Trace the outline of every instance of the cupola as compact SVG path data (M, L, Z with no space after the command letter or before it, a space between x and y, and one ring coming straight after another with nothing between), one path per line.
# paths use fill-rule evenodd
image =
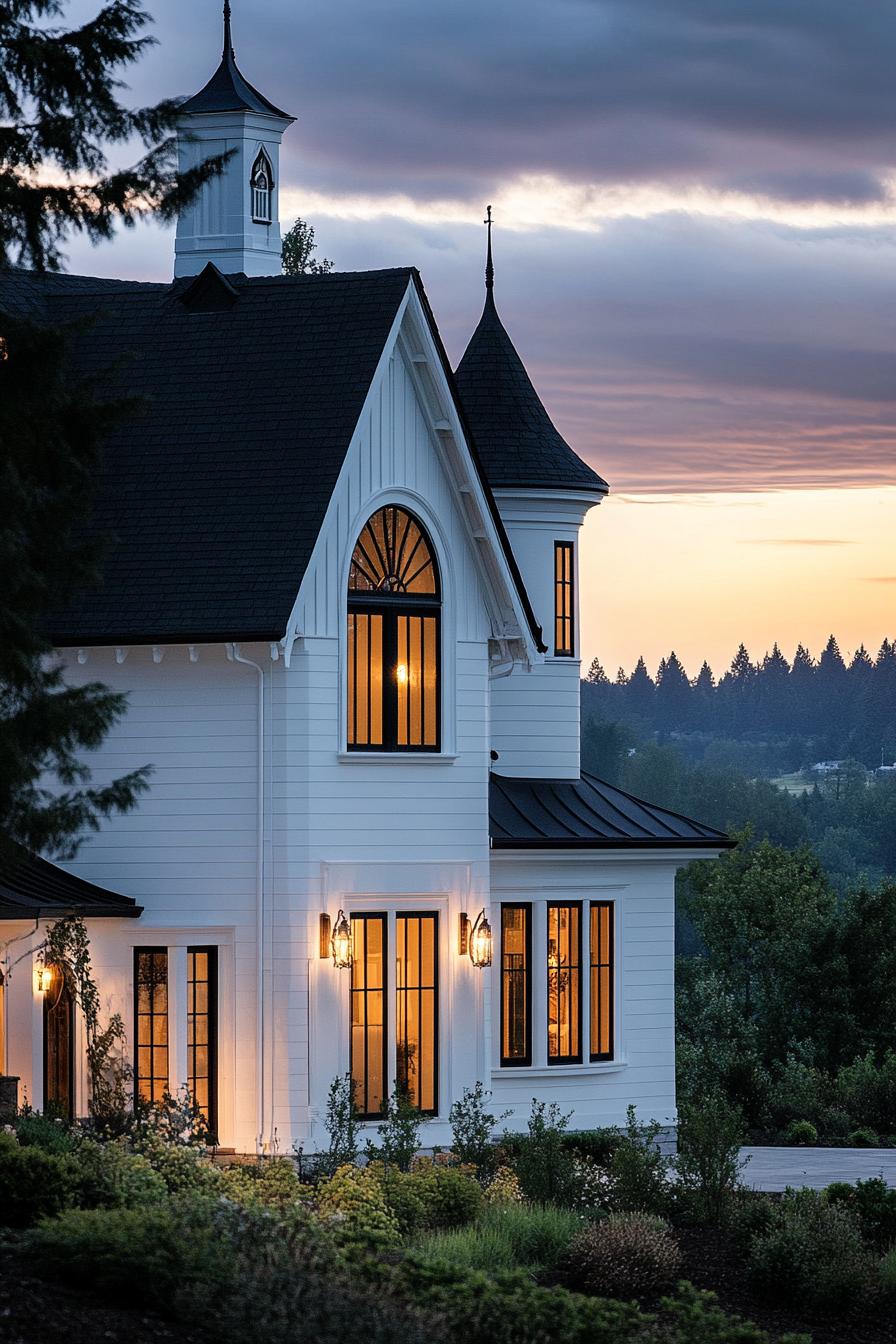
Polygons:
M224 42L220 65L206 85L180 107L178 122L178 156L180 172L187 171L211 156L231 152L222 172L204 185L196 198L178 217L176 242L175 277L198 275L210 261L224 274L244 273L253 276L281 273L281 238L279 220L279 152L283 134L294 119L273 104L244 78L236 64L231 28L230 0L224 6Z

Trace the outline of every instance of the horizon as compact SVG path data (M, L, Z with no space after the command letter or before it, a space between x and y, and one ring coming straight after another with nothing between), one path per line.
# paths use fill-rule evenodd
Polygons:
M896 109L889 89L896 18L873 5L758 4L721 15L714 0L697 0L675 15L649 0L610 0L569 8L560 26L549 0L500 0L485 13L466 0L427 10L395 0L389 25L357 0L307 0L300 13L286 0L236 0L233 18L237 60L247 79L299 117L283 141L281 212L284 230L298 213L315 227L319 252L343 271L414 263L421 271L452 361L456 364L482 310L486 202L494 205L496 297L500 313L559 432L611 483L612 495L586 520L581 551L583 672L596 655L607 669L677 652L685 665L726 665L737 645L821 648L833 629L847 654L861 643L876 648L892 629L896 493ZM220 59L221 5L154 0L156 45L126 74L135 104L199 90ZM167 281L173 265L173 230L147 223L95 249L77 238L67 248L70 271ZM93 15L96 0L73 0L62 17L75 23Z

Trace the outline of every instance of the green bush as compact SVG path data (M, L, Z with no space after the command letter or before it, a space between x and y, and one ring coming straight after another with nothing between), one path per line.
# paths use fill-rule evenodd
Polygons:
M177 1194L190 1191L212 1195L220 1193L222 1184L222 1171L205 1158L203 1149L197 1146L183 1145L171 1142L162 1134L150 1128L143 1131L133 1138L134 1149L146 1159L152 1169L158 1173L170 1193Z
M640 1127L637 1122L635 1108L628 1106L627 1123L610 1163L610 1173L613 1184L612 1205L617 1212L644 1212L660 1215L667 1211L671 1203L671 1191L669 1182L670 1160L659 1149L656 1142L661 1127L656 1121Z
M863 1235L872 1246L882 1252L896 1244L896 1189L891 1189L882 1178L876 1177L857 1182L854 1186L841 1182L832 1184L823 1192L828 1202L844 1205L852 1210L859 1218Z
M681 1268L681 1253L666 1221L649 1214L630 1212L613 1214L582 1229L572 1242L565 1263L570 1286L594 1295L618 1298L651 1297L673 1285Z
M873 1262L863 1243L859 1221L853 1212L841 1204L829 1202L820 1192L804 1189L787 1191L775 1208L774 1220L769 1228L753 1237L749 1252L750 1269L758 1285L774 1299L799 1303L815 1310L836 1312L850 1308L867 1289L872 1277Z
M425 1226L436 1229L447 1229L461 1227L473 1221L484 1205L484 1194L472 1167L463 1167L421 1157L414 1160L410 1174L414 1189L423 1205Z
M768 1090L768 1114L773 1127L784 1130L793 1119L805 1119L820 1127L823 1116L831 1110L834 1093L833 1081L827 1073L792 1056L788 1055L786 1062L776 1074Z
M733 1202L730 1219L730 1226L739 1244L744 1250L748 1249L754 1238L768 1232L775 1224L777 1205L769 1196L745 1190L739 1190Z
M355 1098L356 1084L350 1074L335 1077L329 1089L326 1108L325 1127L329 1135L329 1150L321 1155L320 1166L326 1175L332 1176L339 1167L356 1161L359 1150L359 1133L361 1122Z
M70 1152L76 1144L78 1132L76 1127L69 1125L60 1118L54 1118L26 1107L19 1113L14 1122L14 1127L19 1144L24 1147L36 1147L48 1152L60 1154Z
M847 1146L857 1148L876 1148L880 1146L880 1140L877 1132L867 1127L862 1127L852 1131L847 1137Z
M370 1162L366 1169L377 1177L384 1197L386 1208L395 1220L401 1235L407 1237L427 1225L427 1207L420 1189L420 1183L413 1173L405 1173L379 1162Z
M816 1144L818 1140L818 1133L816 1127L809 1120L792 1120L783 1134L784 1142L790 1145L803 1146Z
M564 1137L570 1115L564 1115L556 1103L545 1103L533 1098L526 1134L519 1135L506 1134L503 1140L526 1198L535 1202L548 1203L568 1203L573 1190L573 1158L564 1145Z
M230 1166L220 1171L220 1192L237 1203L276 1210L287 1210L298 1204L309 1203L313 1196L312 1188L300 1182L294 1163L288 1158L270 1158L255 1163Z
M740 1157L740 1148L744 1141L744 1122L741 1112L732 1106L723 1095L716 1093L707 1097L700 1105L686 1104L679 1111L678 1152L675 1164L678 1176L678 1190L690 1206L698 1219L720 1221L739 1183L739 1176L744 1164Z
M67 1159L74 1187L73 1204L82 1208L119 1207L136 1207L152 1205L165 1198L167 1190L164 1180L152 1167L146 1157L130 1152L122 1141L102 1143L90 1138L83 1138L70 1153Z
M500 1166L492 1179L485 1188L484 1195L487 1205L501 1206L523 1203L523 1195L522 1188L516 1175L512 1168L508 1166Z
M553 1269L563 1258L573 1238L582 1226L581 1217L557 1206L512 1204L486 1208L473 1225L463 1229L433 1234L417 1243L417 1250L427 1261L442 1262L459 1268L497 1270L525 1269L534 1275Z
M896 1244L884 1254L880 1262L878 1269L879 1284L882 1292L889 1298L896 1298Z
M0 1145L0 1225L18 1228L29 1227L43 1217L54 1217L72 1202L75 1186L68 1157L60 1153L46 1151L37 1146L23 1147L10 1140Z
M838 1102L853 1119L853 1124L882 1132L889 1132L893 1126L893 1118L896 1113L896 1051L889 1050L878 1065L873 1051L856 1058L853 1063L840 1069L835 1080L835 1089Z
M661 1299L661 1331L664 1344L770 1344L768 1334L753 1324L736 1317L728 1316L719 1306L715 1293L699 1290L688 1282L679 1284L674 1296ZM810 1335L788 1333L777 1336L776 1344L812 1344Z
M316 1201L319 1214L343 1241L359 1242L372 1247L387 1247L396 1245L401 1237L397 1218L389 1210L383 1189L374 1171L345 1164L328 1180L317 1186Z
M379 1161L395 1166L401 1171L407 1172L420 1147L420 1132L426 1120L405 1090L396 1083L393 1094L382 1102L383 1121L377 1126L379 1147L369 1140L366 1146L366 1156L371 1161Z
M568 1132L563 1135L563 1147L572 1154L602 1167L609 1166L611 1159L621 1140L618 1130L611 1128L598 1128L598 1129Z
M486 1177L495 1171L496 1165L496 1148L492 1136L497 1125L505 1116L496 1116L487 1110L492 1095L485 1090L481 1081L477 1081L473 1089L464 1089L461 1099L453 1103L449 1112L449 1121L452 1131L452 1149L460 1162L473 1165Z

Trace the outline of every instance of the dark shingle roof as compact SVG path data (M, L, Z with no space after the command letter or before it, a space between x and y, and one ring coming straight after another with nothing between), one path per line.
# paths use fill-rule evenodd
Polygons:
M584 490L600 494L607 492L607 483L577 456L554 427L497 312L492 292L489 288L481 319L455 372L459 394L491 486Z
M229 20L225 18L225 43L221 62L212 77L200 91L183 103L179 109L181 113L217 113L237 111L249 111L293 121L292 117L275 106L246 80L237 67L229 33Z
M74 342L79 373L101 375L104 391L143 398L143 407L107 441L90 528L106 540L102 583L53 619L50 634L57 645L264 639L281 639L374 373L413 271L397 270L296 278L228 276L214 303L215 272L167 285L12 272L0 276L0 304L59 322L85 323L84 335Z
M735 842L721 832L666 809L649 804L586 773L577 780L521 779L498 776L490 775L490 831L493 848L666 849L671 848L716 850L733 846Z
M143 909L132 899L96 886L33 854L21 850L18 857L5 861L0 871L0 920L29 919L74 913L89 917L140 917Z

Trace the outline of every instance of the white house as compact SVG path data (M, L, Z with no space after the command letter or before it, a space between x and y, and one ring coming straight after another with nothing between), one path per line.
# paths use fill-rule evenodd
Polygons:
M129 694L129 711L88 763L100 783L150 762L152 783L136 811L111 819L64 867L33 858L0 883L6 964L40 941L40 929L67 909L86 914L105 1011L124 1014L139 1094L151 1098L189 1083L222 1145L242 1151L322 1145L325 1095L334 1076L352 1073L361 1110L373 1122L396 1079L431 1120L428 1143L449 1141L448 1108L479 1079L521 1127L534 1097L561 1103L577 1128L621 1122L631 1102L641 1116L675 1124L673 926L675 869L727 846L726 836L579 773L579 528L608 487L563 441L538 398L495 308L490 236L484 312L455 374L415 269L282 277L277 209L280 139L290 121L239 75L226 18L224 57L211 82L183 107L182 160L234 148L226 169L179 222L173 284L18 274L3 279L5 301L65 323L90 317L76 346L80 370L143 399L140 411L109 440L91 525L106 541L103 583L54 620L54 638L72 684L95 679ZM18 1076L31 1104L85 1110L83 1026L67 1000L46 1002L26 957L6 979L0 1072Z

